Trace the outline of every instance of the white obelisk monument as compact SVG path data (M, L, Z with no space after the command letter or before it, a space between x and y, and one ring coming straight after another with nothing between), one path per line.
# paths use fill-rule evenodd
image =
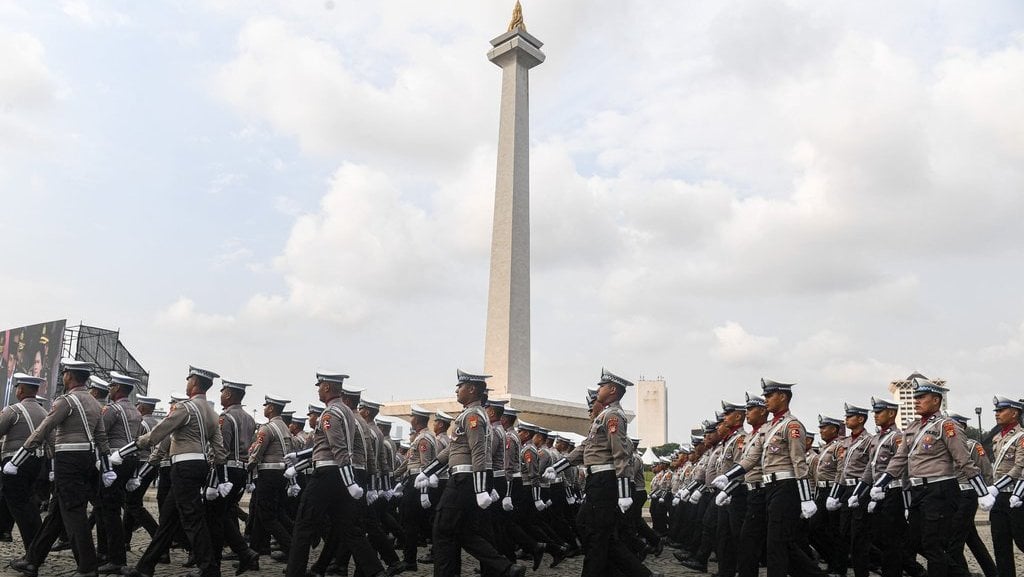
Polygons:
M508 31L492 40L488 59L502 68L502 80L494 210L484 365L485 371L494 376L488 383L494 389L493 396L513 394L529 396L531 392L530 287L529 160L529 70L544 61L545 55L539 50L543 43L527 32L522 17L521 6L517 0Z

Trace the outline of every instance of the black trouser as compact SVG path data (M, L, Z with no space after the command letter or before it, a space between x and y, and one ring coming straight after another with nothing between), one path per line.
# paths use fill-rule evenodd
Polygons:
M125 499L125 510L123 523L126 542L130 542L133 532L140 526L152 537L158 528L158 523L144 506L145 493L157 475L157 469L152 469L140 478L140 485L136 490L127 492Z
M527 552L533 551L538 546L538 541L534 535L532 527L524 526L525 513L520 511L520 507L527 507L522 496L524 492L521 478L512 477L508 489L508 494L511 498L513 503L513 509L511 513L503 511L508 522L507 529L513 549L510 557L508 551L504 552L510 561L515 561L514 548L517 545Z
M411 475L404 481L400 507L401 517L403 524L404 541L403 556L403 561L415 565L417 561L417 549L420 537L420 531L423 527L428 516L428 510L421 507L421 490L414 487L415 476Z
M581 538L585 555L582 570L582 577L595 577L608 575L609 569L618 571L627 577L648 576L652 573L629 550L617 537L616 533L622 521L618 509L617 479L613 470L589 474L587 478L585 502L581 505L577 520L577 525Z
M975 516L978 508L976 493L971 489L965 490L961 489L957 502L957 507L949 527L950 551L951 562L949 572L952 577L969 577L970 571L964 553L964 549L971 531L974 527Z
M808 575L822 575L821 569L799 547L793 536L800 521L801 508L796 479L783 479L766 485L767 538L766 538L768 577L786 577L790 570L795 577L802 577Z
M375 507L378 504L376 500L373 507L369 505L365 496L354 503L357 517L366 534L367 538L375 551L380 555L381 559L386 565L391 566L398 562L398 556L383 530L378 511ZM343 543L338 546L336 557L338 564L345 567L353 553L347 545ZM366 488L370 487L369 476L365 470L355 469L355 481L362 487Z
M492 482L499 499L488 508L488 514L491 519L492 531L494 538L494 544L500 553L508 559L514 560L515 547L510 533L511 517L502 507L502 500L509 490L505 476L500 477L494 477Z
M105 555L108 562L122 566L126 565L125 535L122 516L122 510L126 497L125 485L136 469L138 460L134 457L127 457L122 464L112 468L118 476L110 487L99 486L99 508L95 511L97 526L97 551L101 554Z
M904 554L903 546L906 536L906 520L904 516L902 489L897 487L888 489L883 499L877 502L874 512L870 515L873 526L873 536L876 544L882 552L881 563L881 577L901 577ZM866 500L871 499L866 493L861 499Z
M433 530L434 554L434 577L454 577L460 574L460 547L477 559L480 563L482 573L502 574L511 566L510 561L498 552L493 545L484 536L490 533L488 526L489 522L483 510L477 505L473 482L473 473L460 473L451 475L437 508Z
M949 532L958 501L960 490L956 479L914 487L911 491L911 504L909 516L910 545L919 544L918 550L927 561L928 577L948 577L951 560ZM993 523L993 536L995 533L995 523Z
M656 546L660 539L656 532L648 525L642 514L644 505L647 501L648 496L646 491L642 486L633 492L633 504L628 512L631 517L638 536L651 546ZM570 542L575 544L575 538Z
M268 542L268 535L272 535L276 539L282 550L287 554L291 546L292 528L287 521L286 494L288 480L283 476L284 471L275 469L261 469L256 482L255 497L257 505L255 511L257 519L252 528L252 541L261 546Z
M91 451L57 452L55 459L55 505L52 500L50 510L30 546L25 560L38 567L44 562L61 529L65 529L77 563L77 572L84 573L95 571L97 567L97 557L86 514L86 505L96 493L98 476L95 466L95 454Z
M228 545L231 550L242 560L250 548L241 535L238 525L238 517L236 513L236 507L244 492L247 476L246 470L238 467L228 467L228 480L232 485L232 489L227 496L219 498L207 503L207 517L210 530L212 546L215 558L220 561L224 544Z
M1012 577L1016 576L1014 557L1014 545L1024 552L1024 508L1011 509L1008 504L1010 493L999 493L996 498L996 502L989 514L994 556L999 577ZM931 576L929 565L929 577Z
M737 547L740 541L747 508L747 486L740 484L731 495L731 502L727 505L718 508L717 537L717 555L719 566L718 577L734 577L738 569L737 552Z
M848 487L844 493L842 506L849 511L850 521L850 558L855 577L867 577L869 570L872 540L871 521L867 509L870 502L869 494L860 499L857 508L850 509L846 502L853 489Z
M367 539L364 529L358 521L356 510L356 500L352 498L343 484L339 468L335 466L325 466L316 469L307 476L307 487L302 491L287 564L287 577L305 577L311 545L315 537L319 535L325 526L329 527L324 540L324 549L321 559L331 559L339 544L343 544L354 555L357 571L366 576L374 576L384 569ZM317 570L321 572L326 567L321 567Z
M211 541L211 536L206 517L204 492L208 485L209 466L205 460L190 460L173 464L170 469L171 492L160 511L160 525L146 550L137 563L137 567L140 572L151 575L159 559L169 548L179 531L183 529L191 548L191 553L198 569L203 577L219 577L220 573L219 564L214 557Z
M549 491L549 498L552 504L546 511L549 515L549 523L552 529L558 536L560 541L572 547L576 546L576 536L569 518L569 509L566 499L565 486L564 482L551 484Z
M759 572L759 564L766 540L767 525L766 508L766 491L762 486L748 491L747 497L746 510L740 535L740 543L738 549L738 577L757 577Z
M845 571L845 566L837 554L836 539L838 532L838 512L827 511L827 499L831 490L831 484L817 488L815 502L818 510L809 520L809 537L811 544L823 559L827 562L829 572L841 573Z
M850 557L852 538L852 512L845 503L852 492L852 488L841 485L837 488L836 497L840 503L840 509L831 512L833 524L837 518L838 537L835 542L834 566L841 575L845 575L850 565ZM868 496L864 500L869 500ZM830 567L832 562L830 559Z
M33 487L43 462L35 457L29 457L19 468L17 475L3 475L2 482L2 491L3 503L20 531L24 549L28 552L29 546L38 532L42 523L40 516L38 504L33 496ZM4 459L4 465L10 459Z
M705 520L708 508L713 505L714 499L710 492L706 492L702 490L696 490L700 495L698 502L692 507L693 513L687 524L687 536L684 543L690 551L697 552L702 544L702 539L705 529Z
M554 533L541 519L535 507L531 486L523 484L521 479L514 477L512 486L513 512L513 520L534 539L538 542L546 543L549 552L559 547L558 538Z

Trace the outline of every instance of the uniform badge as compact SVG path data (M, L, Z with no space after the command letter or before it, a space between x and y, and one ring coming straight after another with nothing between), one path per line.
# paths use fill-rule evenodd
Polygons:
M506 438L505 447L506 449L510 449L511 447L511 440L510 438Z
M979 456L985 456L985 451L983 446L980 443L976 445L976 450Z
M222 428L224 424L224 418L222 415L219 419L219 424Z
M922 447L926 450L930 450L934 445L936 438L931 435L925 435L922 441Z
M478 427L479 423L479 419L478 416L474 415L470 415L468 418L470 428L474 429Z
M326 412L325 412L320 419L319 423L322 425L325 431L330 430L331 426L331 414Z
M524 460L528 463L532 463L533 457L533 453L531 452L526 452L524 456Z
M265 439L265 435L264 431L261 430L258 434L256 444L259 445L263 445L264 439Z
M101 414L105 414L109 408L109 406L103 406L101 410Z
M745 439L746 438L742 437L737 440L736 446L737 450L742 450L742 448L744 444Z
M798 439L801 437L800 424L794 421L789 424L788 426L790 433L790 437L794 439Z
M608 419L607 424L607 429L609 433L613 434L617 433L618 427L619 422L617 417L612 417Z
M956 436L956 426L952 421L947 421L943 426L946 436L951 438Z
M426 452L428 449L428 444L426 440L421 440L419 446L419 451L422 452Z

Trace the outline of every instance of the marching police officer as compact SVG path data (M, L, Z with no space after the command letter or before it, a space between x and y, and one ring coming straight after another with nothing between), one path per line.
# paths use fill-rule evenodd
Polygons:
M857 500L848 500L869 465L871 443L873 436L865 430L868 409L846 403L844 407L845 411L845 421L849 434L843 441L840 451L841 459L836 483L832 490L826 506L831 511L836 511L846 505L841 514L841 535L844 539L840 547L841 552L839 573L844 575L851 556L855 577L867 577L869 566L869 557L871 542L871 533L867 510L868 503Z
M54 446L54 484L57 507L52 507L31 544L25 557L11 562L11 567L31 577L35 577L38 566L44 562L63 525L78 563L76 577L96 575L97 557L86 514L86 504L96 490L96 458L100 457L103 483L107 486L114 481L115 473L111 471L107 459L109 449L101 418L101 405L85 388L95 365L89 362L66 359L62 361L62 380L66 393L56 398L49 413L10 460L4 466L4 473L15 476L20 468L49 438L52 431Z
M288 520L285 515L285 501L288 482L284 475L286 467L285 455L293 453L292 438L281 416L283 409L290 401L276 397L265 396L264 415L269 421L261 425L250 448L247 467L257 475L254 497L258 503L256 509L257 522L253 526L252 542L260 544L267 543L270 534L276 539L282 551L272 557L276 560L283 561L288 559L291 543L291 527L286 527Z
M1002 429L993 439L994 460L993 467L994 484L988 488L990 493L995 493L995 503L989 513L996 566L1000 577L1012 577L1015 573L1013 543L1024 544L1024 525L1021 518L1024 513L1020 509L1024 495L1024 485L1021 481L1024 468L1024 431L1019 424L1024 403L997 396L994 400L996 422Z
M220 402L223 409L218 420L226 453L227 480L233 486L227 495L208 504L208 516L213 542L214 555L219 558L223 544L227 544L240 561L236 576L248 570L259 570L259 554L248 546L240 532L235 511L247 484L248 449L252 443L256 426L254 418L241 406L248 384L222 379Z
M870 491L872 500L879 501L885 498L887 485L908 473L911 487L911 499L909 515L910 547L920 545L919 550L926 559L929 577L945 577L949 574L951 554L948 530L960 496L957 475L964 474L978 497L979 507L988 512L997 499L990 493L981 474L971 461L956 423L940 414L942 400L948 389L925 379L914 378L914 397L915 411L922 418L910 424L904 432L902 443L883 474L874 483Z
M975 520L978 504L968 479L958 475L957 481L960 486L960 499L950 527L951 548L953 557L950 573L958 577L969 577L970 571L964 553L964 546L969 545L972 553L986 576L994 576L998 574L998 570L987 548L978 535L975 524ZM992 465L981 443L964 435L964 439L973 464L978 468L987 482L992 481ZM961 432L966 431L969 419L956 413L951 413L947 416L956 422Z
M899 577L902 573L903 557L903 544L905 540L906 528L902 491L903 483L901 479L890 483L883 500L867 505L873 517L874 540L882 552L881 577ZM868 446L869 462L862 475L859 486L855 486L854 493L862 493L861 487L873 484L874 480L882 475L902 442L902 435L896 425L896 417L899 408L897 404L883 399L871 398L877 434L872 437ZM859 497L851 496L849 500L859 501Z
M17 402L4 408L0 415L0 436L3 440L0 449L4 463L11 458L24 444L26 440L47 415L47 411L40 404L36 398L37 388L46 383L44 379L17 372L11 378ZM31 457L22 464L15 475L4 475L2 483L2 502L7 507L19 529L26 553L41 524L39 512L32 497L33 485L41 469L42 459Z
M417 549L421 529L428 527L427 522L427 511L435 504L430 501L429 488L416 489L413 485L415 477L420 473L423 466L433 462L436 455L436 440L428 425L432 412L417 405L412 405L410 409L411 413L411 426L415 435L408 451L406 461L400 465L396 471L396 475L408 475L403 485L400 509L405 537L403 555L403 571L417 571Z
M434 577L456 577L459 573L461 547L480 561L481 572L510 577L522 577L525 573L525 567L514 564L503 556L482 536L487 519L484 512L491 505L491 462L488 451L491 432L489 421L481 406L481 400L485 395L487 375L474 375L457 370L456 398L464 409L454 422L454 435L447 449L441 451L434 462L418 474L414 485L421 488L437 482L431 479L443 466L448 465L450 478L438 505L434 527Z
M214 554L203 501L204 495L208 501L228 494L233 487L227 479L226 456L217 415L206 398L206 393L220 375L208 370L190 366L186 379L186 394L190 397L174 405L170 413L150 431L112 455L112 459L115 463L141 448L149 448L166 438L171 438L169 453L171 465L172 492L161 511L159 528L131 574L151 576L157 563L167 550L180 529L184 529L196 565L202 577L220 577L220 568ZM212 467L208 459L212 456Z
M158 528L158 524L143 504L144 495L150 485L156 477L157 469L148 463L151 453L149 449L140 449L135 456L139 464L131 479L126 482L126 490L124 524L126 547L131 540L133 532L141 525L151 538ZM140 429L140 434L148 433L160 420L152 414L159 401L156 397L136 396L136 408L141 416Z

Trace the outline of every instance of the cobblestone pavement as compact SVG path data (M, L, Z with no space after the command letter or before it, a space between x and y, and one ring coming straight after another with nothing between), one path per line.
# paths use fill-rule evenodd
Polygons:
M69 577L75 572L75 565L71 551L53 552L39 572L40 577ZM696 576L706 575L683 567L676 562L672 554L672 549L666 548L660 557L648 557L646 565L653 571L675 576ZM550 558L546 557L538 572L528 572L527 576L580 576L582 565L582 557L566 560L555 569L549 568ZM16 530L13 543L0 543L0 576L15 576L20 575L6 565L9 561L23 555L23 546ZM181 566L187 556L182 550L171 550L171 565L158 565L155 577L183 577L190 571ZM285 565L264 556L261 560L261 571L243 574L250 577L282 577ZM131 565L138 559L148 542L145 532L139 529L133 539L133 550L128 553L128 561ZM472 577L479 564L467 555L463 564L463 575ZM405 572L403 576L424 577L432 576L432 565L420 564L418 572ZM979 533L991 551L989 527L979 523ZM234 575L233 561L225 561L221 573L226 577ZM967 557L973 572L980 575L980 571L969 553ZM1017 551L1017 565L1024 568L1024 555ZM713 575L716 570L715 563L709 563L709 570ZM316 552L310 558L315 559ZM766 574L762 568L761 575Z

